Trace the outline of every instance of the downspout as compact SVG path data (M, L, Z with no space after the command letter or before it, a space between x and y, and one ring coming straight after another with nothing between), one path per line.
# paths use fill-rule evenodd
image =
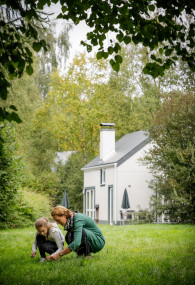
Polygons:
M83 189L83 214L86 214L86 211L85 206L86 202L85 199L86 201L85 194L85 189Z
M114 163L114 190L115 196L114 194L115 198L114 201L115 211L114 215L115 225L117 224L117 163Z

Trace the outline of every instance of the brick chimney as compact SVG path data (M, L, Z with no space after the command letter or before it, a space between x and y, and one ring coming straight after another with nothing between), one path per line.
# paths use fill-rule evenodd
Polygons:
M101 123L100 126L103 127L105 127L100 130L100 159L103 160L110 154L114 152L115 152L115 129L113 129L109 128L115 126L115 124L111 123Z

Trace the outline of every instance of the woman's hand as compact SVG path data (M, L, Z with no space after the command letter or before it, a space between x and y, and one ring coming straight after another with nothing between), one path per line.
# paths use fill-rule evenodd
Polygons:
M60 255L58 253L52 256L51 255L46 257L47 260L55 260L56 261L60 259Z
M36 252L34 251L32 251L31 256L31 258L34 258L36 254Z

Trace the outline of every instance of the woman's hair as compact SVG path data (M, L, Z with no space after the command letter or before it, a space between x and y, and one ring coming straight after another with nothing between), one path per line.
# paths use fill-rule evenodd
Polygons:
M65 216L68 220L72 215L72 214L70 210L62 206L57 206L51 211L51 215L52 217L57 216Z
M43 226L47 226L48 224L48 219L44 217L42 217L38 219L35 221L35 228L37 229Z

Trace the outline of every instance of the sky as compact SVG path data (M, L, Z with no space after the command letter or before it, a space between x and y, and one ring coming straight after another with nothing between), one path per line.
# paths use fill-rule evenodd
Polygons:
M68 64L71 62L75 55L77 53L81 52L86 51L86 48L81 45L80 43L83 39L84 42L86 39L86 35L90 30L90 28L86 25L85 21L81 21L78 25L73 25L73 27L70 32L69 35L71 47L70 48L69 55ZM51 12L55 14L51 17L54 18L61 12L61 8L60 10L61 5L59 3L57 4L53 4L45 10L48 12ZM59 33L61 29L61 28L66 21L62 19L60 19L56 21L57 23L57 33Z

